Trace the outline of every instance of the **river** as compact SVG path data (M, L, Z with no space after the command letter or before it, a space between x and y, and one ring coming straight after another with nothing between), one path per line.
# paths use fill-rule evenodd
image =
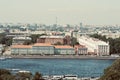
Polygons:
M112 64L114 60L98 60L92 59L94 60L89 59L85 60L86 59L8 59L0 61L0 68L9 69L15 69L26 70L30 71L34 74L36 72L40 72L44 75L57 75L72 74L78 75L80 77L98 77L102 75L105 68L106 68Z

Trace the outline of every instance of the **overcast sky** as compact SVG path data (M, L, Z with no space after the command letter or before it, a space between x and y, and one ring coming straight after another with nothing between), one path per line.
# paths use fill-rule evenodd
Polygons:
M120 0L0 0L0 23L10 22L13 23L19 23L17 22L24 23L39 23L50 24L54 24L56 21L56 16L58 19L58 24L78 24L81 22L83 22L85 24L94 24L98 25L109 24L120 24Z

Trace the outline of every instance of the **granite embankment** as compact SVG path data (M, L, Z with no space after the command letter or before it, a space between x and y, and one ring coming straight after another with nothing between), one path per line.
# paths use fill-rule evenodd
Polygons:
M11 55L8 57L15 58L33 58L40 59L38 58L44 59L48 58L49 59L56 59L54 58L63 59L104 59L102 60L107 59L118 59L119 57L103 56L85 56L81 55L83 56L73 55L43 55L45 56L37 55Z

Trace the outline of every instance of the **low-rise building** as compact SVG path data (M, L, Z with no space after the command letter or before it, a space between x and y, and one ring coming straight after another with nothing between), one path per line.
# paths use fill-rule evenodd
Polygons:
M83 36L79 37L79 43L86 46L88 49L88 54L89 52L100 56L105 55L110 55L109 52L110 51L109 47L109 43L105 42L95 38L93 38L86 36Z
M59 42L62 44L64 44L64 37L62 36L41 36L41 38L40 36L38 40L37 38L37 43L46 43L55 44Z
M88 50L85 46L81 45L76 45L74 46L75 50L75 53L79 55L87 55L88 54Z
M25 41L31 41L31 39L32 38L28 37L24 36L26 37L14 37L13 40L12 44L24 44Z
M58 45L60 46L56 45L56 46L50 44L42 43L37 43L33 45L12 45L11 48L11 54L14 55L74 55L75 53L75 51L73 47L66 45Z
M32 54L39 55L45 55L43 54L48 55L53 55L54 53L54 46L50 44L42 43L37 43L33 45L32 48Z
M11 54L14 55L28 55L32 53L31 49L32 51L32 46L30 45L12 45L11 48Z
M55 46L55 54L58 55L74 55L75 53L74 48L70 46L66 46L62 45L63 46Z

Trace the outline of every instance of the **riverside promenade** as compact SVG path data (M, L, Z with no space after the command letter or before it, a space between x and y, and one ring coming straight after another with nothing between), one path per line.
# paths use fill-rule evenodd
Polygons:
M120 57L116 57L106 56L91 56L85 55L87 56L83 55L9 55L9 57L14 58L26 58L39 59L102 59L100 60L109 59L116 59L120 58Z

